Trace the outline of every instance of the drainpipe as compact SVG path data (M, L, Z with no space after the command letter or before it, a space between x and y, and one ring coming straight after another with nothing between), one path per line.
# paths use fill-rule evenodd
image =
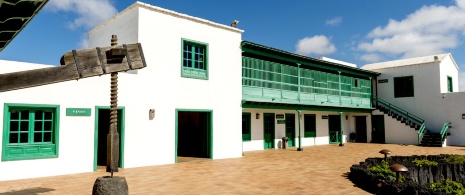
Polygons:
M298 146L297 151L303 151L303 148L301 146L301 140L302 142L301 135L301 110L297 110L298 114L298 123L299 139L299 148Z
M342 119L343 117L342 116L343 112L339 112L340 116L340 132L339 130L340 138L340 142L339 146L344 146L343 141L343 136L342 125L343 119Z

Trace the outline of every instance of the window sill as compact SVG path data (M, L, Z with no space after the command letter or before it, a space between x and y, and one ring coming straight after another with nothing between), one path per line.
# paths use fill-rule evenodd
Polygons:
M207 70L193 68L183 67L182 68L181 76L187 78L192 78L199 79L208 80L208 74Z

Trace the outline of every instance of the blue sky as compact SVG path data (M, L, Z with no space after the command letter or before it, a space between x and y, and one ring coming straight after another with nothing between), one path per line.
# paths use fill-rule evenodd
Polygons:
M465 77L465 18L465 0L395 0L383 1L353 0L349 1L329 0L286 1L282 0L241 0L229 1L207 0L146 0L142 2L220 23L228 25L234 20L239 20L238 28L244 30L243 39L272 47L313 57L323 56L356 64L359 67L365 64L376 62L443 53L451 53L461 69L459 77ZM62 54L70 50L87 47L87 31L136 2L131 0L49 0L48 4L10 44L0 54L0 59L57 65ZM465 89L465 85L461 85L460 89Z

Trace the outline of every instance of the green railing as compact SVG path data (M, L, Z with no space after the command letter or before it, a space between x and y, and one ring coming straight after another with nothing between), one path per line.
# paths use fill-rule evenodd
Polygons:
M419 130L418 131L418 144L420 145L421 144L421 140L420 140L424 133L425 129L425 123L421 123L423 124L421 125Z
M441 140L443 140L447 133L448 128L452 127L451 126L451 124L449 123L444 123L444 124L440 133L441 135Z
M372 99L377 102L377 103L382 105L387 109L388 109L389 114L395 113L404 117L409 121L413 121L417 123L418 124L424 124L424 119L421 118L398 107L378 97L374 96L372 96Z

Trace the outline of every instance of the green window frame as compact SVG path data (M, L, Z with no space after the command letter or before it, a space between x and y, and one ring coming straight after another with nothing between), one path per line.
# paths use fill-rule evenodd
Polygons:
M2 155L2 161L51 158L58 158L58 142L60 106L58 105L47 105L25 104L16 104L4 103L4 109L3 132Z
M202 79L208 80L208 44L196 41L186 39L182 39L181 70L181 77L191 78Z
M250 141L251 139L251 113L242 113L242 140L245 141Z
M451 76L447 76L447 88L448 92L453 92L453 86L452 77Z
M314 114L304 114L304 137L316 137L316 115Z
M414 97L414 80L413 76L407 76L403 77L394 77L394 96L395 98L406 97Z

